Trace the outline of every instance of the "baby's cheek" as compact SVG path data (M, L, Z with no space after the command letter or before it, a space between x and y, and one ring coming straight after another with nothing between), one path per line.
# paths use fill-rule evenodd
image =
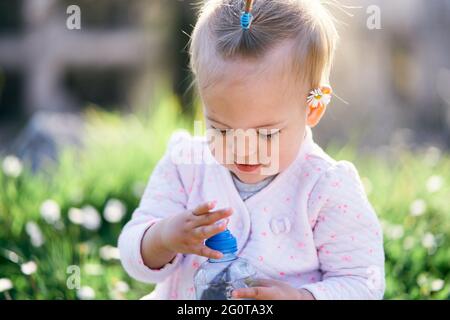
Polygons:
M302 145L297 143L293 142L292 143L288 143L280 144L279 156L280 170L281 171L285 170L291 163L295 160L301 146Z
M209 149L211 153L218 163L222 164L223 165L232 164L232 154L230 154L226 148L226 146L225 142L218 140L212 140L208 145Z

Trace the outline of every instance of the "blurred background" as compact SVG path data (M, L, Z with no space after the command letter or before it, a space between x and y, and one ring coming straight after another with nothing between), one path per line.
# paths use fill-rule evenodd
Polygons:
M167 139L178 128L192 129L194 120L201 118L198 98L191 86L192 80L188 67L187 43L194 24L199 1L129 0L0 0L0 299L137 299L152 290L152 286L138 283L125 274L118 259L117 240L121 228L136 207L152 169L163 153ZM359 170L369 197L382 222L386 248L387 299L450 299L450 58L450 1L400 0L343 1L352 17L331 6L332 11L340 21L338 27L341 37L331 82L337 95L322 122L314 131L316 141L335 158L353 161ZM81 29L70 30L67 25L67 8L76 4L81 10ZM372 28L371 23L378 13L381 28Z

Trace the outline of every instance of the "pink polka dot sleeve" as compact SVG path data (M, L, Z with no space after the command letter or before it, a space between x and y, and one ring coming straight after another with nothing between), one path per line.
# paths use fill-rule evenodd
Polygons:
M313 231L317 252L323 277L321 281L303 286L318 299L382 299L385 287L384 274L384 258L383 241L381 228L375 213L367 198L358 174L355 168L350 162L340 161L328 169L319 180L312 192L308 204L310 213L315 224Z
M163 268L156 270L148 268L143 262L141 251L141 243L144 233L155 223L171 215L180 213L186 210L187 195L185 191L184 184L179 175L177 166L173 163L171 153L173 149L183 139L178 132L171 137L168 150L155 167L152 173L138 208L134 212L131 219L124 227L118 241L122 265L130 276L140 281L148 283L158 283L163 281L176 270L183 258L183 254L178 254L173 261L164 266Z

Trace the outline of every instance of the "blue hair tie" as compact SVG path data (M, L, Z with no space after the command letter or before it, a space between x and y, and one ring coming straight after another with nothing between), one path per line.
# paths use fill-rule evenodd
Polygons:
M241 23L241 27L246 30L248 30L249 29L252 22L253 17L251 13L249 12L243 12L243 15L242 13L240 21Z

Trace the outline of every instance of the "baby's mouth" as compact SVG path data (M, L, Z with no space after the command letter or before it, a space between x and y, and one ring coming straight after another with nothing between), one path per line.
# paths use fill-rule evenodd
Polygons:
M259 169L259 168L263 166L261 164L251 165L245 164L241 164L235 163L235 167L240 171L246 173L254 172L255 171Z

